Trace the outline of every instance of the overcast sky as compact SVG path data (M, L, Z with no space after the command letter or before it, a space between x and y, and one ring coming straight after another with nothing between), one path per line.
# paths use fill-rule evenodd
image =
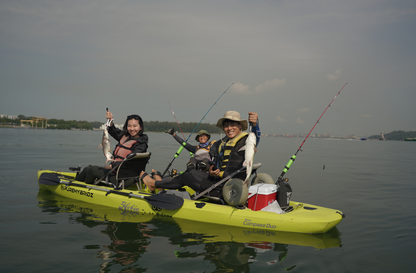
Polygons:
M284 134L308 133L322 113L340 89L348 83L314 129L314 133L330 133L334 135L370 135L397 130L416 130L416 0L334 0L204 1L72 0L0 0L0 114L35 116L70 120L105 121L105 107L114 113L116 123L123 123L127 115L137 113L146 121L175 121L169 106L171 105L179 122L199 122L213 104L230 85L234 83L207 115L203 122L214 123L228 110L238 110L246 119L249 111L259 112L262 133Z

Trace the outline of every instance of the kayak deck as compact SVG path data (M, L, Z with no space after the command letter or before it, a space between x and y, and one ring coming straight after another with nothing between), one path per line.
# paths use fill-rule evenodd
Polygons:
M273 212L261 211L254 211L248 208L242 209L226 205L216 204L204 201L184 199L183 204L179 209L171 210L153 206L143 197L153 196L147 192L127 189L116 191L112 188L102 186L88 185L83 182L73 180L75 173L67 172L57 172L45 170L40 170L38 173L39 186L58 195L101 206L116 208L121 212L139 213L145 215L156 215L160 217L171 217L175 219L180 219L226 226L249 228L257 230L279 231L301 233L325 233L334 227L342 220L343 216L341 211L303 203L291 201L290 204L293 208L293 210L284 214L278 214ZM41 174L55 174L59 180L55 181L41 179ZM127 196L133 193L134 196ZM143 196L138 199L137 196Z

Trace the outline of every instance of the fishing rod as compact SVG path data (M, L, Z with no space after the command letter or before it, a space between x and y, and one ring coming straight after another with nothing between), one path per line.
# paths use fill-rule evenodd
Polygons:
M289 169L293 163L299 151L301 151L301 149L303 145L308 138L311 133L329 107L330 107L332 103L337 97L343 89L347 84L347 82L335 96L323 112L319 118L310 131L307 135L298 149L294 155L293 154L289 161L284 168L277 181L275 182L282 185L282 182L287 182L288 180L289 179L284 180L283 177Z
M165 170L162 175L163 178L164 176L172 164L174 160L178 157L185 146L187 142L197 128L205 117L210 111L213 107L219 100L231 87L234 83L232 83L221 95L214 103L209 109L196 126L188 137L181 145L181 146L176 153L174 157Z
M111 125L112 120L113 122L113 117L112 119L107 119L107 122L105 126L105 129L108 130L108 129ZM108 111L108 106L106 109L107 113Z
M214 103L209 109L196 126L188 137L186 141L187 142L196 129L205 117L210 111L213 107L219 100L228 90L234 83L232 83L221 95Z
M180 125L172 108L169 102L168 103L169 105L173 115L174 116L180 130L182 134L184 140L185 138L185 137ZM193 156L192 152L189 152L191 157L193 157Z
M185 139L184 133L183 132L178 121L174 112L169 102L168 103L173 115L174 116L180 130L184 139Z

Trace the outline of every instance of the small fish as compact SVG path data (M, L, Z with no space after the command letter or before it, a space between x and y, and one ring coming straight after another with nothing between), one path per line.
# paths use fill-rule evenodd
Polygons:
M102 142L101 143L98 148L102 148L104 155L106 158L105 164L106 164L110 161L112 161L113 157L111 153L110 143L109 136L107 128L105 128L103 132Z
M244 183L247 187L249 183L249 178L251 174L254 158L255 153L257 152L256 145L256 137L255 135L252 131L247 138L246 140L245 159L243 166L246 166L246 173L247 175Z

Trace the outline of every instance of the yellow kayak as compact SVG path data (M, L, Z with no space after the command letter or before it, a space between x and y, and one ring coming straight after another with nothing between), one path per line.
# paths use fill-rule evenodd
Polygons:
M329 232L322 234L309 234L275 231L261 230L249 228L235 227L229 226L226 228L222 225L211 224L182 219L168 218L164 218L163 216L129 212L113 208L106 207L71 199L47 192L41 189L37 197L39 202L39 207L48 207L52 201L54 207L59 207L62 213L82 213L83 216L80 221L114 222L137 223L154 223L155 225L162 221L180 229L182 233L196 233L201 235L194 239L188 237L188 240L194 240L203 243L226 242L248 243L259 248L266 248L270 247L270 243L274 243L303 246L312 247L318 249L337 247L341 246L340 233L336 227Z
M142 215L142 217L155 217L172 218L176 221L184 220L223 226L236 227L254 230L262 230L266 232L276 232L307 233L314 234L325 233L335 227L343 218L343 213L338 210L298 202L290 201L293 210L282 214L266 211L255 211L245 207L241 208L213 203L208 200L198 200L184 199L178 196L170 194L152 194L148 192L128 189L118 190L109 187L94 185L89 185L79 181L75 181L75 172L56 172L48 170L39 170L38 175L39 186L58 195L92 204L99 206L115 208L121 214Z

